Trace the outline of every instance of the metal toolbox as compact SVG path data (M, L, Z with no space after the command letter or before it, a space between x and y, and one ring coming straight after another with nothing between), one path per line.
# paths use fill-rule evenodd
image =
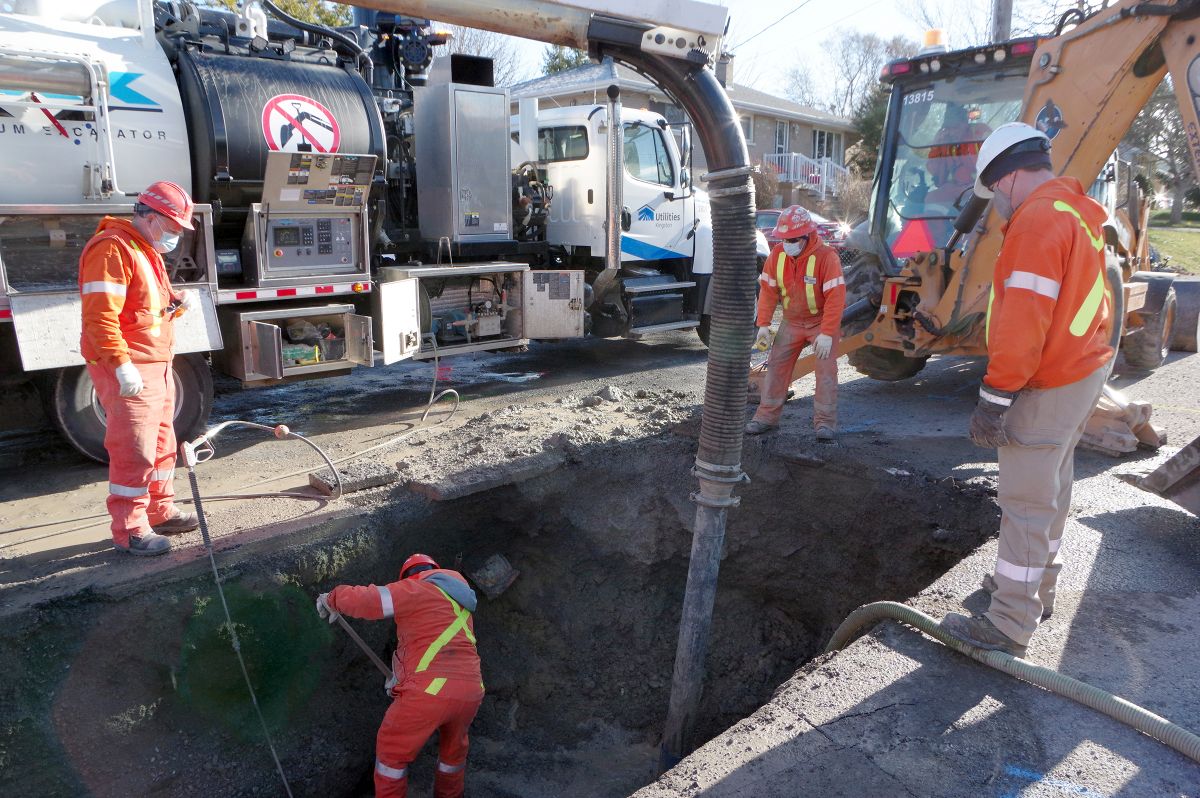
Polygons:
M372 366L373 362L372 318L355 314L354 305L338 304L241 312L226 307L219 312L222 333L227 341L240 341L240 348L229 347L217 360L223 371L248 383L260 382L346 370L356 365Z

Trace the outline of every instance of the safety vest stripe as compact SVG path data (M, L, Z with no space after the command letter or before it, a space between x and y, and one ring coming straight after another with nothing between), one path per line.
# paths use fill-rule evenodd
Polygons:
M1045 571L1044 567L1023 566L1014 564L998 557L996 563L995 571L998 576L1002 576L1015 581L1025 583L1031 583L1040 582Z
M432 680L424 692L430 695L437 696L448 679L442 677L437 677Z
M386 778L394 780L401 780L406 778L407 768L395 768L387 766L377 759L375 768L375 772Z
M1103 237L1094 236L1082 216L1074 207L1062 200L1056 200L1053 205L1054 209L1059 211L1068 213L1076 218L1088 237L1094 249L1099 252L1103 250L1104 244Z
M990 288L985 320L985 346L990 343L990 326L992 318L992 313L995 295L994 281Z
M470 613L464 609L447 594L439 588L436 589L449 601L455 614L456 618L438 637L427 649L422 656L415 670L418 673L427 670L435 657L452 639L461 629L472 644L476 642L475 637L467 625Z
M93 293L106 293L123 297L127 295L127 286L123 284L109 281L90 281L84 282L81 286L81 294L85 295Z
M1003 282L1006 289L1025 289L1054 300L1058 298L1062 285L1057 281L1031 272L1015 271Z
M443 762L439 759L437 766L437 770L442 773L451 774L460 772L464 770L466 766L466 764L453 765Z
M149 259L135 241L129 241L135 254L134 258L143 274L143 278L147 287L147 310L152 320L148 332L153 337L161 336L162 318L162 307L157 276Z
M1006 407L1012 406L1012 399L1008 397L992 393L981 387L979 392L979 396L986 401Z
M149 490L148 486L139 487L122 485L110 482L109 487L110 494L129 498L136 498L148 494Z
M1102 301L1106 293L1106 285L1103 272L1097 275L1095 283L1077 312L1069 327L1070 334L1078 338L1085 335L1098 312Z
M151 482L162 481L168 481L173 480L174 474L174 468L166 470L157 469L151 470L150 479Z
M805 290L808 309L811 314L816 315L818 311L816 300L815 281L816 259L815 255L810 255L807 261L806 268Z
M383 618L389 618L394 616L394 607L392 598L390 592L386 586L375 586L380 595Z
M834 288L844 284L844 276L839 276L825 282L822 287L822 292L827 293Z
M783 306L785 310L789 307L790 302L784 278L785 268L787 257L785 253L781 251L778 256L776 264L777 283L782 299Z

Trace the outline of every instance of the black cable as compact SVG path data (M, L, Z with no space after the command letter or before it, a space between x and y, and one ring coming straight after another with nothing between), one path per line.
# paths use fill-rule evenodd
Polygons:
M756 33L738 44L727 49L731 52L745 44L774 27L785 19L798 11L812 0L803 0L799 5Z

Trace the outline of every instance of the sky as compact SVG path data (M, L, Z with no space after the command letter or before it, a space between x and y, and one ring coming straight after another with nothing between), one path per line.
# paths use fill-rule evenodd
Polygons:
M920 42L927 25L918 19L922 14L947 27L951 47L970 45L971 27L985 26L990 18L990 0L723 0L719 3L730 10L732 24L724 46L735 48L735 82L777 95L785 94L787 70L803 64L820 71L824 63L820 49L842 29L870 32L887 39L899 33ZM516 40L525 80L540 75L543 44L526 40Z

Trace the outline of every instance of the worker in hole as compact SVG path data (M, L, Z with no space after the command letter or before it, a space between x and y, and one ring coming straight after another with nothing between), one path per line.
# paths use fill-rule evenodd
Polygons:
M1023 656L1037 626L1052 614L1062 553L1060 546L1071 502L1074 452L1111 369L1112 299L1106 277L1103 225L1108 215L1101 205L1088 197L1078 179L1053 175L1049 137L1025 123L1011 123L998 127L983 143L978 155L975 195L988 199L1005 223L1003 244L996 263L985 323L988 364L970 426L970 438L979 446L998 449L998 500L1002 513L995 573L984 581L991 595L989 610L982 616L947 615L941 626L951 634L978 647Z
M776 428L779 424L795 364L803 348L811 342L817 359L815 371L816 384L813 405L813 422L818 440L832 441L836 429L837 367L835 350L840 334L841 317L845 306L845 286L839 256L818 236L818 229L807 210L794 204L781 213L771 236L781 240L771 251L761 272L757 312L758 331L756 345L764 348L770 341L770 324L778 303L783 305L783 319L771 347L757 411L745 428L746 434L757 435Z
M430 556L415 553L402 564L398 581L382 586L339 586L316 598L317 613L333 624L339 614L370 620L394 619L398 644L392 658L392 674L384 689L393 698L377 734L374 781L379 798L403 798L407 793L407 770L435 730L439 735L439 752L434 784L434 798L456 798L464 794L466 761L469 747L468 730L483 700L484 692L472 618L477 605L476 595L459 573L439 567Z
M170 550L170 541L162 535L197 529L197 515L175 508L173 482L176 448L174 431L175 383L172 372L175 319L195 304L195 292L179 292L171 286L162 255L175 249L184 230L192 230L193 201L184 189L174 183L160 180L137 196L132 220L105 216L81 253L79 272L82 313L81 351L106 418L105 447L109 455L109 493L107 501L114 548L136 555L159 555Z

